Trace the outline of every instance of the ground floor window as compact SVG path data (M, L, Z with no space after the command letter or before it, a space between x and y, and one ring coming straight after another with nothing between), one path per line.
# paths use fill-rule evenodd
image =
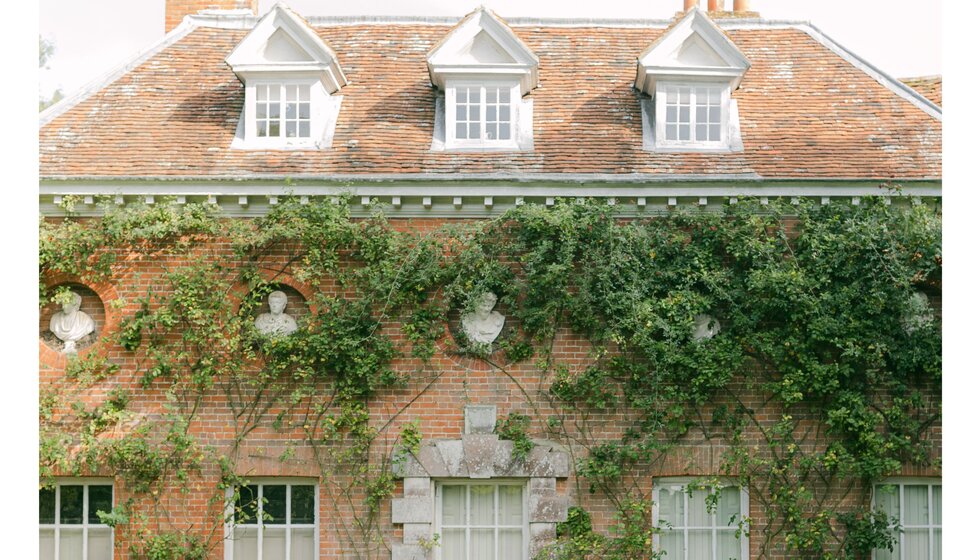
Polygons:
M527 558L527 521L525 487L524 482L504 483L467 483L445 482L436 486L437 506L436 533L440 534L440 545L437 549L441 560L523 560Z
M225 558L229 560L312 560L318 557L316 532L318 503L317 486L313 481L290 481L271 479L239 487L231 497L230 532L231 542L227 544Z
M896 522L892 533L897 541L892 550L876 550L874 560L942 560L942 493L941 482L937 480L906 480L877 484L874 489L874 507L884 512Z
M733 485L710 486L697 484L691 479L659 480L654 486L653 517L659 532L654 534L654 550L666 552L664 558L684 560L746 560L748 556L748 539L744 531L744 520L748 514L748 493Z
M113 556L113 530L99 519L98 512L109 513L113 506L113 487L111 481L97 480L62 479L56 482L53 486L39 489L40 560L111 560Z

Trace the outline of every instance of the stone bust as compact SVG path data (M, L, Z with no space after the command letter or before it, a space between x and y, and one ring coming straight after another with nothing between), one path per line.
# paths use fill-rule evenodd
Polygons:
M490 344L499 336L505 321L505 317L493 309L497 302L497 296L491 292L486 292L478 297L476 309L463 315L461 322L463 330L469 340L474 343Z
M694 326L692 334L692 338L696 341L700 341L709 339L720 333L720 324L717 319L712 316L704 314L699 314L694 317Z
M284 312L288 299L287 295L283 292L277 290L270 293L268 297L270 312L261 314L255 319L255 327L262 334L268 336L285 336L290 334L297 330L297 324L293 317Z
M64 343L63 353L73 353L77 352L76 343L91 333L95 331L95 324L93 319L80 309L82 299L80 295L74 292L68 292L69 298L62 306L62 311L55 313L50 320L49 329L56 337Z

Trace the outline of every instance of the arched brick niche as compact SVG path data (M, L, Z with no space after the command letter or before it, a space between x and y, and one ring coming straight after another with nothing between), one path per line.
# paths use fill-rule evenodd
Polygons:
M425 560L430 557L422 543L432 542L438 504L436 491L439 484L466 481L493 483L522 481L525 492L529 557L533 557L543 548L555 540L557 523L566 521L570 498L557 492L557 478L568 478L570 471L570 456L558 444L538 440L526 459L513 458L513 442L500 439L493 431L496 419L496 407L491 405L464 406L466 429L459 440L425 440L417 453L408 455L405 461L393 461L393 473L404 480L403 496L392 500L392 523L403 525L403 542L392 544L392 560Z
M86 313L93 321L96 328L93 332L76 342L76 350L80 352L94 345L106 330L107 316L107 309L102 297L93 289L85 285L74 282L65 282L48 288L50 293L55 293L59 290L66 287L81 297L80 311ZM50 329L51 320L57 313L62 311L62 305L55 302L50 302L40 310L39 338L48 349L60 354L64 352L64 344Z
M296 288L289 284L283 283L270 283L259 290L249 293L256 295L259 299L259 304L254 309L250 310L253 318L265 313L269 313L270 309L268 301L268 294L274 291L280 291L286 294L287 301L284 313L288 314L294 318L298 323L304 320L310 313L310 309L307 302L307 297Z

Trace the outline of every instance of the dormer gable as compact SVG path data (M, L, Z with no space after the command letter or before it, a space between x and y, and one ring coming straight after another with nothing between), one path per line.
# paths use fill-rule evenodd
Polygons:
M538 84L538 58L523 41L518 38L507 24L487 8L481 6L469 14L446 35L426 56L431 81L438 88L445 89L447 79L492 75L499 78L514 79L520 83L520 95L525 95Z
M319 79L327 93L333 93L345 85L347 80L341 68L336 54L313 30L302 18L282 3L277 3L266 15L262 17L252 30L225 59L227 63L243 82L252 77L285 74L315 76Z
M697 9L692 9L638 57L635 87L651 96L655 95L657 81L661 79L677 80L696 79L706 79L726 82L732 90L736 89L745 73L751 65L749 61L733 42L711 20L705 13Z

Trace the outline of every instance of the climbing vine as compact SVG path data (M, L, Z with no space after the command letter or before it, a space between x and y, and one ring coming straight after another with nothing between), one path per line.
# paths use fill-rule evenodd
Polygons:
M550 558L641 558L653 556L649 484L664 461L676 460L687 446L708 444L721 451L714 473L745 488L766 513L757 522L762 551L783 551L796 558L839 558L890 546L889 519L866 512L870 485L910 464L939 466L929 437L940 423L941 343L939 321L923 319L915 291L938 297L941 289L941 217L926 205L887 205L875 197L854 205L740 201L720 212L683 209L663 217L623 220L608 205L558 202L553 208L523 205L495 219L420 231L393 225L380 213L354 220L345 202L282 200L268 215L252 220L224 218L209 205L106 206L103 218L40 220L40 282L42 306L60 297L51 277L96 282L137 274L140 291L119 302L123 323L100 347L121 348L127 367L100 350L69 361L64 377L42 388L40 462L42 481L60 474L111 472L124 482L129 498L106 516L140 559L201 558L221 543L228 504L237 502L251 437L284 443L278 462L313 464L325 486L344 546L363 559L388 555L382 511L397 486L391 467L419 448L426 426L405 412L447 368L434 358L440 352L482 359L515 384L527 403L497 422L498 435L515 442L515 459L533 450L532 435L556 440L574 451L577 493L608 499L617 515L595 531L588 510L574 507L557 543L541 555ZM293 335L267 337L252 322L267 295L288 278L316 287ZM454 323L487 291L497 294L510 324L493 347L477 348L455 333ZM179 522L173 490L201 480L219 480L205 506L214 524L198 527ZM570 335L588 342L587 360L570 360L555 346ZM204 416L224 406L231 425L211 438ZM381 406L384 395L421 387L402 409ZM534 367L543 381L539 389L521 385L511 370ZM721 327L713 338L691 336L699 317L709 316ZM136 394L162 394L160 405L144 405ZM598 429L617 417L618 434Z

